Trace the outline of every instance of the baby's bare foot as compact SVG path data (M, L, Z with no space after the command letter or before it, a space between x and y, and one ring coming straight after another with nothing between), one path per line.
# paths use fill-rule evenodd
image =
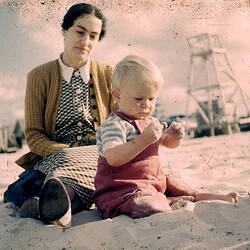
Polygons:
M224 195L224 199L223 200L228 202L235 203L238 201L238 193L237 192L233 192L231 193L230 193L226 195Z

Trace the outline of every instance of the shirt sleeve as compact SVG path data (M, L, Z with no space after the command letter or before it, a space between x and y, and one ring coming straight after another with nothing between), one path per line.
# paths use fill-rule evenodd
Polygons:
M122 120L116 119L116 117L111 117L104 122L101 127L98 128L97 133L97 145L101 154L105 154L104 153L107 149L115 147L115 146L123 144L127 142L126 138L127 136L127 130L125 124L123 124Z

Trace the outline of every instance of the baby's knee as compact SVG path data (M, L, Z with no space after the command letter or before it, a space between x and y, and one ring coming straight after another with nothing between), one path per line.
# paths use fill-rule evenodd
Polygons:
M155 197L149 196L144 196L146 197L141 197L135 201L134 205L132 209L132 216L133 218L137 218L149 216L156 213L171 211L172 210L168 203L166 199L164 200L161 199L157 200L153 198Z

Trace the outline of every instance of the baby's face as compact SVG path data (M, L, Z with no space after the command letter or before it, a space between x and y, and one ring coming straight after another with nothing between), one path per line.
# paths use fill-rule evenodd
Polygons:
M126 84L126 87L121 88L119 92L119 96L118 101L120 109L120 111L131 117L138 119L144 119L150 116L153 112L155 107L155 103L158 96L159 90L159 86L155 85L157 84L146 85L136 82L130 82Z

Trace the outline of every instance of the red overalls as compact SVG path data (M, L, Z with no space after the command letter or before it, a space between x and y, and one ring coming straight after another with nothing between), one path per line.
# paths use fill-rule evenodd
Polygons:
M99 156L97 173L95 179L95 190L93 194L93 198L99 211L103 214L104 218L111 218L121 214L125 214L133 218L145 217L158 212L162 212L170 210L168 203L164 194L166 189L166 177L160 163L160 158L158 153L159 145L158 141L151 145L130 162L119 167L111 167L103 156ZM136 127L141 133L145 127L149 125L149 120L133 120L119 112L114 112L119 116Z

